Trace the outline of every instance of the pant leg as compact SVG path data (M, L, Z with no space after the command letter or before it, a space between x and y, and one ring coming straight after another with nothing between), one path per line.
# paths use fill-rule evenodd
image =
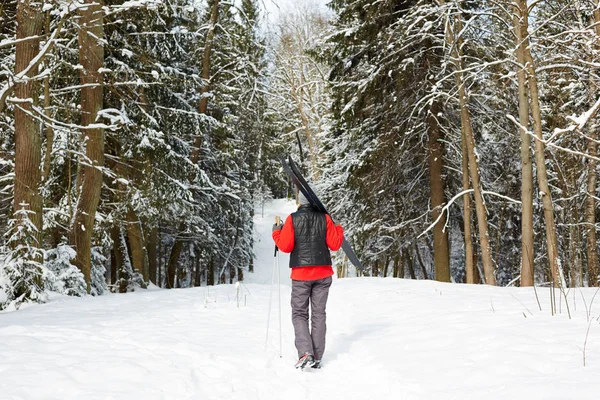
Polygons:
M311 332L312 344L314 352L314 356L316 360L321 360L325 350L326 330L326 305L328 297L329 289L332 283L332 278L328 277L314 282L311 295Z
M292 280L291 306L292 310L292 321L295 333L295 345L297 349L299 357L306 353L313 354L313 347L308 323L309 309L309 301L313 282L309 281L304 281Z

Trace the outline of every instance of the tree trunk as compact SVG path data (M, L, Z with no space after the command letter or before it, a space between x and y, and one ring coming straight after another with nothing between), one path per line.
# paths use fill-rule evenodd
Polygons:
M478 262L479 264L477 249L477 243L473 241L473 261L472 261L474 268L475 272L474 273L474 284L480 284L484 279L484 277L480 267L479 266Z
M389 259L387 256L384 261L383 268L383 276L384 278L388 276L389 266Z
M165 287L168 289L175 288L175 278L177 270L178 261L180 256L183 245L183 240L176 240L171 250L170 257L168 261L166 275L166 282Z
M541 109L540 105L536 71L533 58L529 47L530 45L527 35L523 40L523 51L529 85L530 105L533 118L533 128L536 139L535 142L535 158L537 170L537 179L543 203L546 232L546 238L550 268L552 279L557 286L562 285L562 281L564 276L559 266L558 251L552 198L548 183L545 159L545 146L543 141ZM527 0L516 0L518 5L521 18L519 18L520 28L520 32L524 33L528 32L528 15Z
M408 249L405 249L406 255L405 254L406 267L412 280L416 280L416 277L413 264L413 260L410 253L410 248L406 248Z
M115 263L114 269L115 271L115 277L118 293L126 293L130 279L129 272L126 267L127 262L126 257L128 257L125 244L122 235L120 227L116 225L112 228L113 251Z
M162 287L162 274L163 258L162 260L163 255L162 236L159 228L157 228L157 242L158 250L157 271L157 285L158 287Z
M54 132L50 123L46 121L45 123L46 127L46 147L43 168L43 173L42 178L45 183L50 175L51 157L54 140ZM44 114L49 118L51 114L50 109L51 105L50 90L50 77L46 76L44 79ZM49 38L50 34L50 12L46 10L45 23L45 33Z
M14 246L22 245L26 248L38 249L42 247L42 199L39 192L39 188L41 181L41 140L38 122L29 114L33 112L33 107L38 101L37 89L40 84L31 80L16 82L14 89L17 103L14 108L15 128L15 169L13 210L17 228L29 233L29 237L23 239L27 243L13 243ZM39 47L43 24L42 3L29 0L24 0L17 3L17 39L38 37L16 43L15 64L15 74L22 72L30 65L39 52ZM35 262L42 262L42 252L35 251L28 256ZM26 77L34 77L37 73L37 68L31 68ZM43 284L41 274L33 279L41 288ZM33 231L28 230L29 220L33 226Z
M146 245L147 249L148 261L148 273L149 279L153 284L158 285L157 276L157 243L158 231L157 226L151 229Z
M134 271L142 275L144 284L148 282L148 270L146 260L145 247L144 245L145 241L141 223L138 217L131 207L128 207L126 213L127 229L127 233L131 249L131 257Z
M210 286L214 286L215 282L214 277L214 259L211 257L208 267L207 276L207 285Z
M578 223L580 220L579 210L575 201L573 201L573 211L570 215L572 222L569 227L569 244L570 262L568 275L570 278L570 287L578 287L579 275L581 263L580 251L581 247L581 240L579 232L580 228Z
M532 286L534 283L534 253L533 210L533 172L531 156L531 139L527 131L529 124L529 106L527 90L527 76L525 68L525 44L523 40L527 34L527 32L522 31L523 27L520 23L520 10L515 6L515 13L513 20L516 42L518 46L517 51L518 72L517 70L519 93L519 118L521 142L521 163L522 179L521 186L522 217L521 219L522 229L521 280L521 286Z
M117 276L117 259L115 254L114 245L113 248L111 252L111 257L110 282L111 286L116 284Z
M102 182L102 168L104 164L104 134L103 129L95 128L84 128L82 132L86 146L86 161L80 159L81 177L81 187L71 230L71 242L77 254L73 263L83 272L87 285L87 290L90 291L91 264L91 243L96 211L100 198ZM85 127L98 123L97 119L98 111L103 107L103 75L100 69L104 66L103 30L104 0L84 0L87 7L79 9L79 62L82 67L80 75L80 84L85 85L81 90L81 125Z
M456 82L459 89L459 101L460 107L461 123L467 150L471 180L473 185L478 228L480 241L481 253L485 277L485 283L491 285L496 285L495 273L495 269L491 255L491 250L489 242L489 232L486 209L482 193L477 155L475 151L475 143L468 105L468 96L464 82L462 56L462 42L461 38L456 36L455 32L462 32L462 21L460 15L454 18L454 26L447 25L447 37L452 49L453 60L456 70Z
M199 113L206 114L208 97L204 95L208 92L210 76L210 61L215 30L218 19L219 5L220 0L214 0L211 11L211 19L209 28L207 34L203 55L201 77L203 81L202 95L199 106ZM200 136L196 140L196 161L197 163L198 151L202 143Z
M422 259L421 255L419 251L418 245L419 244L415 243L415 250L417 257L417 259L421 268L422 273L425 280L429 279L426 267Z
M442 137L438 120L438 115L441 110L440 102L436 101L432 104L427 117L428 149L430 192L432 207L432 220L435 221L440 215L445 202L443 172L443 146L441 141ZM448 233L446 229L447 217L444 213L437 224L433 227L434 261L435 279L439 281L450 282L450 271L449 254Z
M588 278L588 285L597 287L599 283L598 278L598 255L596 234L595 221L595 200L597 184L597 172L596 174L597 161L590 157L587 161L587 190L588 194L585 204L585 220L587 225L586 230ZM588 141L588 154L592 157L597 157L597 145L595 141L598 137L597 133L598 125L593 125L588 134L592 140ZM594 17L596 36L596 41L600 40L600 0L596 0L596 7L594 11Z
M470 194L465 194L463 197L463 224L465 248L465 261L466 283L469 284L474 284L479 280L475 278L477 271L473 261L474 257L473 237L471 223L471 198ZM463 190L466 190L470 189L469 167L467 143L464 130L461 127L462 159L462 176Z
M241 267L237 267L237 279L240 283L241 282L244 280L244 273L242 268Z
M249 267L248 271L251 273L255 272L254 271L254 259L252 255L251 254L249 261ZM255 214L254 207L254 206L251 207L250 216L250 218L253 222ZM255 247L254 246L254 239L251 239L251 248ZM254 204L254 201L251 203ZM263 215L264 217L264 212Z
M196 258L196 262L195 281L195 285L196 287L200 287L201 285L201 258L199 254L198 254Z

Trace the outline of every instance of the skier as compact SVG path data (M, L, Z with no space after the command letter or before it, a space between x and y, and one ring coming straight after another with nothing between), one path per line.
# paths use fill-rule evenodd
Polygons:
M337 251L341 246L344 238L344 229L339 225L335 225L329 215L314 209L304 195L300 192L298 196L298 210L286 218L284 225L273 225L272 237L280 251L290 254L290 262L292 285L291 301L292 313L292 318L295 334L295 345L298 351L299 359L294 367L302 369L309 367L320 368L325 347L326 325L326 305L330 286L332 282L333 269L329 250ZM309 331L309 301L311 310L311 328Z

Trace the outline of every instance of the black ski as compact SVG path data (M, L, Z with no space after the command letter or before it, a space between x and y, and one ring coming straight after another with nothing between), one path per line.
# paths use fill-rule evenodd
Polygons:
M289 155L287 163L282 156L281 161L284 170L293 182L309 201L313 207L324 213L328 214L327 210L303 177L301 172L290 156ZM362 271L363 267L348 241L344 238L342 245L342 249L352 264Z

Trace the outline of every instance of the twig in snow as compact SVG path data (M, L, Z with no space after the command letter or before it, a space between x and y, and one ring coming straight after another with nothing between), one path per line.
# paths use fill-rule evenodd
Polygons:
M526 310L530 314L533 316L533 313L528 309L526 305L522 302L515 296L511 292L511 296L517 300Z
M583 347L583 365L585 368L586 364L586 348L589 335L589 333L591 325L591 321L588 322L588 327L586 331L586 334Z

